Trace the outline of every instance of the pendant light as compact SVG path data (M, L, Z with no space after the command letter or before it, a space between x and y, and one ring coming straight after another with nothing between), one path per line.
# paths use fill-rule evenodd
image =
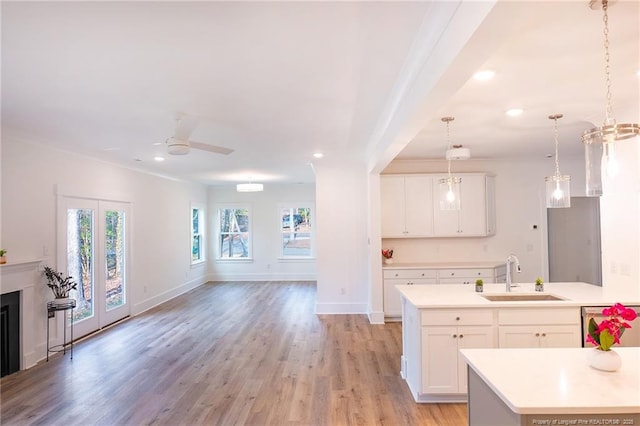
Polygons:
M551 115L547 118L554 120L554 132L555 154L555 175L545 177L546 187L546 204L547 208L566 208L570 207L570 175L561 175L559 168L558 145L558 119L564 116L561 114L554 114L556 115Z
M612 116L612 103L610 67L608 17L608 0L602 0L604 31L604 45L606 96L605 122L602 126L593 128L584 132L582 137L582 141L585 147L586 191L587 196L602 196L602 175L603 171L610 178L614 177L618 168L615 157L614 142L631 138L640 134L640 125L634 123L618 124Z
M440 210L460 210L460 188L462 179L458 177L453 177L451 174L451 157L448 155L448 174L447 178L439 179L439 188ZM447 133L447 152L449 152L451 147L450 142L450 128L449 123L454 120L454 117L444 117L440 120L446 123Z

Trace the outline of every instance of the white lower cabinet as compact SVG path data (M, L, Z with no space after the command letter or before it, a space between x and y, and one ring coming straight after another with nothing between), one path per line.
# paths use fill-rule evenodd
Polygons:
M509 348L526 348L549 347L575 347L580 345L581 336L579 327L568 325L545 325L543 326L501 326L499 329L499 337L500 347Z
M466 364L459 354L459 350L465 348L490 348L495 347L494 311L486 309L472 309L466 310L450 309L426 310L421 312L421 333L422 373L420 391L424 394L465 394L467 389Z
M470 326L466 327L422 327L422 348L424 355L423 362L422 393L452 394L467 393L467 383L466 364L459 353L459 349L472 348L494 348L494 337L493 326Z
M408 385L416 402L466 402L467 384L467 371L466 364L460 355L458 350L468 348L553 347L581 347L581 315L579 307L549 308L427 308L419 309L403 299L403 355L401 364L402 374Z
M401 298L400 294L395 287L397 285L429 285L437 283L437 270L407 269L398 269L396 270L384 270L383 276L384 280L383 299L383 307L385 317L395 317L400 318L402 314L401 302Z
M533 309L502 309L498 310L499 340L499 347L510 348L564 347L580 347L582 338L580 308L543 308Z

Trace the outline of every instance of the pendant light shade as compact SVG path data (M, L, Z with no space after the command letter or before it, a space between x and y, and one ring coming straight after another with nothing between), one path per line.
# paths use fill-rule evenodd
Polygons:
M454 120L454 117L443 117L441 120L446 123L447 129L447 153L446 157L448 162L448 176L445 178L439 179L439 190L440 210L460 210L460 190L462 179L458 177L453 177L451 174L451 158L453 157L447 154L451 151L450 138L450 134L449 123Z
M602 177L614 178L617 173L618 167L614 146L615 142L635 137L640 134L640 125L636 123L630 123L618 124L612 116L611 86L608 26L608 0L602 0L604 31L605 80L606 84L606 99L605 120L602 126L593 128L584 132L582 137L582 141L585 147L586 191L587 196L600 196L603 192Z
M555 175L545 177L546 185L546 208L566 208L570 207L570 175L561 175L559 167L558 138L558 125L557 120L564 116L561 114L556 114L547 117L554 120L554 135L555 157Z

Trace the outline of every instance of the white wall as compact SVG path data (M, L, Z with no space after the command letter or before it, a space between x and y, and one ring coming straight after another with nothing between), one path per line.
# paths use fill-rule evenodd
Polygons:
M517 281L532 282L539 276L548 278L547 243L547 222L545 200L545 186L544 177L554 173L554 164L552 159L543 159L538 161L500 161L474 160L458 161L452 164L453 172L487 172L496 175L496 235L483 238L435 238L413 239L383 239L382 246L394 248L394 259L399 263L410 262L495 261L503 262L510 253L516 254L521 262L522 272ZM382 173L423 173L446 172L446 161L411 161L394 160ZM572 179L571 191L573 196L584 196L584 167L581 160L562 160L561 169L564 174L570 174ZM532 229L533 224L537 225L537 230Z
M209 278L215 280L316 280L316 260L294 260L280 259L280 212L278 207L279 203L296 203L315 204L315 184L278 184L264 183L264 191L252 193L238 193L233 185L210 187L208 191L208 224L212 232L217 220L217 211L219 204L237 203L248 204L250 208L253 251L251 261L224 261L216 260L216 242L209 231L208 257L210 261ZM316 217L311 217L312 225L315 229Z
M368 237L368 189L367 174L365 164L356 162L330 163L324 162L315 166L316 180L317 232L318 238L317 313L367 313L369 300L368 258L369 254Z
M136 314L206 281L206 264L194 268L190 267L190 203L194 201L206 204L207 192L203 185L170 180L133 171L71 153L54 150L46 146L4 139L2 143L1 198L1 223L0 246L8 251L8 263L41 259L43 263L55 266L56 252L56 192L81 196L127 201L131 202L131 266L129 279L132 314ZM35 292L34 311L29 313L30 322L37 330L35 338L40 356L44 356L46 325L44 304L53 298L43 279L41 288Z
M616 152L620 170L619 174L614 178L603 178L604 194L601 199L601 225L603 260L603 288L626 291L630 291L640 299L640 147L640 136L630 140L616 142Z

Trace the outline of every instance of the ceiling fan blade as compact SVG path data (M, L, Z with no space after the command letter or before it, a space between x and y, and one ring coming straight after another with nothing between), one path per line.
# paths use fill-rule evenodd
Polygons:
M189 141L190 146L193 148L207 151L220 154L227 155L233 152L234 150L229 148L213 145L206 144L198 142L193 141Z
M174 136L174 138L180 140L187 141L197 126L198 122L197 118L191 116L185 115L179 115L176 119L176 126Z

